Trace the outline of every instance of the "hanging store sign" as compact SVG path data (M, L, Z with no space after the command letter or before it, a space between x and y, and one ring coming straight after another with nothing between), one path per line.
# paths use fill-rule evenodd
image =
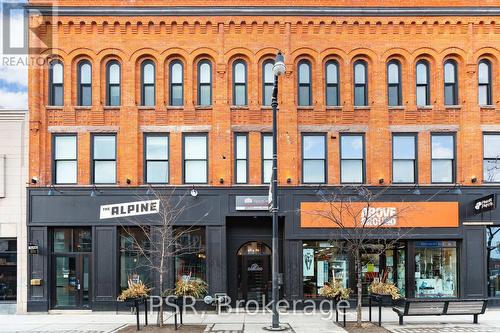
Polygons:
M159 213L160 200L149 200L145 201L141 201L124 203L117 204L101 205L100 208L100 219L105 219L123 217L152 214Z
M377 228L381 227L396 228L430 227L458 227L459 223L459 215L458 202L373 202L368 205L366 202L335 202L331 203L325 202L301 202L301 227L306 228L361 228L368 227Z
M268 196L236 196L236 200L235 209L239 211L258 211L263 210L268 211L269 207Z
M494 210L496 205L496 199L495 194L491 194L475 200L473 210L474 210L474 214L479 214L487 211Z

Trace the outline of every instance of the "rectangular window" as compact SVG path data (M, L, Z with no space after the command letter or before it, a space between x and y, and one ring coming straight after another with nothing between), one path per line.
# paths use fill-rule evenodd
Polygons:
M487 250L488 270L487 275L488 281L488 296L500 298L500 227L487 227Z
M484 182L500 182L500 134L488 133L483 134L483 178Z
M207 183L208 173L208 164L207 141L207 134L190 134L184 136L184 183Z
M77 184L77 139L76 135L59 135L54 137L54 154L53 152L54 169L53 182L57 184Z
M457 241L439 241L429 240L416 242L415 247L415 297L419 298L430 297L457 297L458 272L457 267Z
M120 290L122 291L128 288L128 281L132 281L135 283L142 282L147 285L151 285L150 270L148 264L148 258L141 254L140 249L144 249L146 254L150 247L147 234L145 233L149 231L139 227L119 227L119 253L120 257L119 266Z
M0 239L0 300L12 301L16 301L17 279L17 275L16 271L17 267L17 243L16 239Z
M349 254L344 251L346 244L341 241L330 242L328 241L308 241L303 243L303 289L305 298L315 298L319 296L320 291L327 283L331 283L334 279L341 286L345 288L349 288Z
M353 134L344 134L340 136L341 162L341 183L364 183L364 136L361 134L351 135Z
M92 252L92 231L90 227L88 228L54 228L53 233L52 251L55 253L78 252Z
M248 183L248 177L247 173L248 169L248 138L247 134L235 134L235 167L236 183Z
M303 183L326 183L326 139L324 134L303 134L302 139L302 179Z
M393 134L393 183L416 183L416 148L417 138L415 134Z
M455 139L453 134L432 134L431 138L432 172L432 183L454 183L455 165L455 145L454 141Z
M270 183L272 177L273 157L273 142L271 134L263 134L262 137L262 183Z
M116 183L116 135L93 135L93 154L92 158L93 164L93 180L94 184L112 184Z
M177 244L175 259L175 267L176 281L186 277L188 277L192 280L206 282L206 269L205 228L177 228L175 229L176 246Z
M168 183L169 177L169 139L168 135L145 135L145 178L147 183L154 183L158 184L163 183Z

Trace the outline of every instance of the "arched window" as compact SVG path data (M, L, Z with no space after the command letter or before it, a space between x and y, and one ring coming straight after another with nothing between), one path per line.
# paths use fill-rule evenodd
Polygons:
M78 97L78 106L92 106L92 68L90 62L86 60L83 60L78 63L78 87L77 91Z
M339 69L337 61L328 61L326 64L326 106L340 106L339 79Z
M312 82L311 66L310 62L307 60L301 60L298 65L298 106L308 106L312 105L312 87L311 80Z
M491 73L491 64L489 60L484 59L479 62L478 67L478 101L479 105L492 105L492 96Z
M274 64L273 60L266 60L263 64L262 70L263 70L262 74L263 94L262 101L262 105L269 106L271 105L274 86L274 75L272 70Z
M49 66L49 105L56 106L63 106L64 102L63 100L64 95L63 88L63 64L58 60L53 60Z
M141 66L141 106L155 106L155 66L152 60L145 60Z
M107 63L106 70L106 106L119 106L121 103L121 71L119 62L115 60L112 60Z
M368 106L368 99L367 68L367 63L363 60L359 60L354 63L354 106Z
M171 62L170 67L170 92L169 90L170 98L170 106L183 106L183 66L180 61L176 60L176 61Z
M241 60L238 60L233 63L233 105L240 106L247 105L247 66L245 61Z
M402 98L401 75L401 67L399 61L395 60L391 60L387 66L387 71L388 93L388 106L398 106L402 105Z
M419 60L416 65L416 102L417 106L425 106L430 105L430 94L429 63L425 60Z
M457 67L457 63L453 60L449 60L444 63L444 99L445 105L458 105L458 90Z
M211 94L212 86L211 79L212 81L211 64L209 60L203 60L198 63L198 105L203 106L209 106L212 104L211 99Z

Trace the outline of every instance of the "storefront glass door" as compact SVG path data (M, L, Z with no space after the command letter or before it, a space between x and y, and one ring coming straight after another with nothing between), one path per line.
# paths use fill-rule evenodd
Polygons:
M55 275L55 300L54 307L59 308L89 308L89 259L88 255L54 255Z
M51 289L52 307L60 309L83 309L90 308L91 282L91 276L90 272L91 262L92 234L90 228L55 228L52 232L52 274Z
M272 290L271 285L271 250L265 244L258 242L251 242L242 246L238 252L238 287L238 298L246 301L253 300L260 304L270 299Z

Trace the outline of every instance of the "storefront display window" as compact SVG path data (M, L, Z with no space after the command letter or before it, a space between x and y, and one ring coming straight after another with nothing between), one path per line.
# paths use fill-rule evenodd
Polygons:
M500 297L500 227L487 227L487 247L488 269L488 297Z
M178 247L176 251L175 262L176 279L186 278L206 281L206 261L205 238L205 228L177 228L176 232L179 238L178 241Z
M16 276L17 252L17 243L15 239L0 239L0 301L9 300L16 300L16 290L17 280Z
M422 241L416 242L415 257L415 297L457 297L457 292L458 273L457 264L457 241Z
M343 287L349 287L349 263L348 254L343 250L344 246L343 242L315 241L308 241L303 243L303 281L304 297L313 298L319 296L319 291L327 282L331 282L334 278Z
M147 285L151 285L150 276L150 269L148 265L148 262L139 250L139 246L147 251L149 246L147 237L143 229L138 227L130 227L126 228L122 227L119 231L120 249L120 290L125 290L128 286L129 282L136 283L141 282Z

